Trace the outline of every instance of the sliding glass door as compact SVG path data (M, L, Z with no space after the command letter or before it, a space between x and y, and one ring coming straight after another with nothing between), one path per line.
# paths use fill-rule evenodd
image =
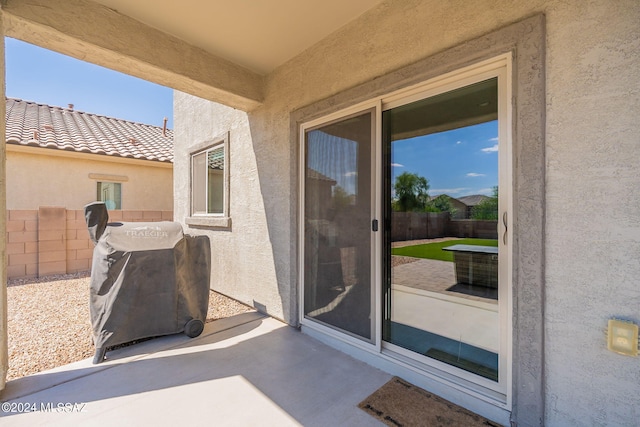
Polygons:
M386 156L386 218L389 225L385 231L386 261L383 338L388 347L425 363L440 367L451 366L498 384L504 368L505 345L501 310L505 312L505 305L500 303L508 286L503 253L506 249L507 190L510 184L500 181L500 103L499 77L495 75L455 86L451 90L437 91L394 101L385 106L382 116L383 140Z
M510 253L509 249L511 173L509 124L508 57L503 57L457 73L373 99L361 108L355 107L301 125L301 209L300 240L302 325L341 339L413 365L419 370L429 371L503 400L508 395L510 346Z
M316 126L304 129L304 278L303 305L305 318L310 319L368 341L373 340L373 318L372 255L373 241L372 236L373 202L372 187L373 171L372 164L375 142L375 110L367 110Z

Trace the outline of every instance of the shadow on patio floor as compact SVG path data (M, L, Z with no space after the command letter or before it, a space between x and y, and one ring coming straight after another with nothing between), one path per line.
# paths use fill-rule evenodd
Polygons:
M89 360L11 382L3 395L3 425L47 424L74 425L81 423L113 424L117 422L164 425L172 424L259 425L375 425L376 421L356 407L359 402L387 381L390 376L304 335L279 321L254 313L248 313L227 319L226 323L209 323L202 336L191 340L181 335L164 337L113 352L109 361L99 365L91 365ZM82 413L56 413L57 404L83 404L69 407L69 412L82 408ZM54 410L47 412L20 413L32 405L37 409L48 408L49 403Z

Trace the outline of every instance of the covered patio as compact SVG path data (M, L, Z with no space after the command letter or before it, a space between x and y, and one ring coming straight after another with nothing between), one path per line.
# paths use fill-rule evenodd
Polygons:
M0 9L1 34L174 88L174 219L190 234L209 237L212 251L210 288L260 311L209 324L199 339L170 336L112 352L110 361L96 367L88 360L5 384L8 366L7 337L6 258L11 239L0 233L0 389L3 404L2 425L169 424L194 425L373 425L377 422L356 405L394 375L504 426L637 425L640 402L637 344L640 262L640 226L637 210L640 197L639 151L640 5L636 0L609 2L571 0L443 2L435 0L351 0L246 2L127 0L3 0ZM483 114L468 116L499 121L494 133L469 138L486 144L449 157L456 165L473 156L498 156L501 263L498 316L500 320L497 380L395 344L388 335L390 272L388 267L391 169L405 167L390 156L387 118L406 107L415 112L416 126L399 127L398 138L424 136L468 124L455 114L440 123L425 123L421 108L454 99ZM357 269L360 288L348 281L325 287L330 298L352 285L351 298L338 317L314 318L316 310L334 306L305 297L316 258L337 271L345 248L359 259L344 261L348 279ZM203 193L195 183L210 179L196 161L223 153L224 167L212 168L221 178ZM0 229L7 230L5 148L0 143ZM632 337L619 336L629 350L618 352L605 332L611 319L626 325ZM485 172L470 166L459 173L462 184L434 186L430 190L462 191ZM339 236L351 237L352 242L320 259L311 220L332 249ZM310 169L309 140L317 138L317 163L342 167ZM484 101L470 95L490 90L496 95ZM451 149L466 147L466 138L450 140ZM306 201L312 187L318 187L316 205ZM0 136L4 137L4 105L0 102ZM308 213L307 206L318 206L318 215ZM330 209L344 207L343 219ZM22 413L35 404L39 413ZM475 322L465 310L465 325ZM428 155L413 156L424 163Z
M254 312L239 315L207 324L201 336L192 340L181 334L164 337L109 352L108 360L99 365L92 365L89 359L9 382L3 394L3 404L0 416L2 425L95 425L99 424L122 425L296 425L315 426L338 425L361 426L383 425L356 406L365 398L388 381L391 376L307 336L275 319Z

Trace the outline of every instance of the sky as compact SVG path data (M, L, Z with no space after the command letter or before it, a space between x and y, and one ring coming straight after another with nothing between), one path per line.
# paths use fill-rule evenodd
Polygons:
M396 182L394 178L404 172L412 172L427 178L429 185L429 196L436 196L444 193L454 198L477 194L492 195L492 188L498 185L498 121L491 121L485 123L408 139L392 142L392 182Z
M153 83L63 55L12 38L5 38L6 72L6 93L8 97L66 108L69 104L73 104L75 110L158 126L162 126L164 117L168 118L168 127L173 129L173 90Z
M409 172L427 178L429 186L428 192L431 197L445 194L455 198L479 194L492 196L494 187L498 185L498 121L494 120L484 123L392 142L391 178L394 183L397 176L405 172ZM357 194L358 166L358 142L336 136L319 129L308 133L308 167L336 181L336 186L339 186L349 194ZM390 191L394 197L393 183Z

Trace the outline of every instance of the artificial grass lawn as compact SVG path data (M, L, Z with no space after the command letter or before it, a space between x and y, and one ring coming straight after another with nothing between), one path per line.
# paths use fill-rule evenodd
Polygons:
M400 248L392 248L392 255L396 255L430 259L453 262L453 252L447 251L443 251L442 248L459 244L486 246L498 247L498 241L491 239L475 239L470 238L466 239L462 239L433 243L402 247Z

